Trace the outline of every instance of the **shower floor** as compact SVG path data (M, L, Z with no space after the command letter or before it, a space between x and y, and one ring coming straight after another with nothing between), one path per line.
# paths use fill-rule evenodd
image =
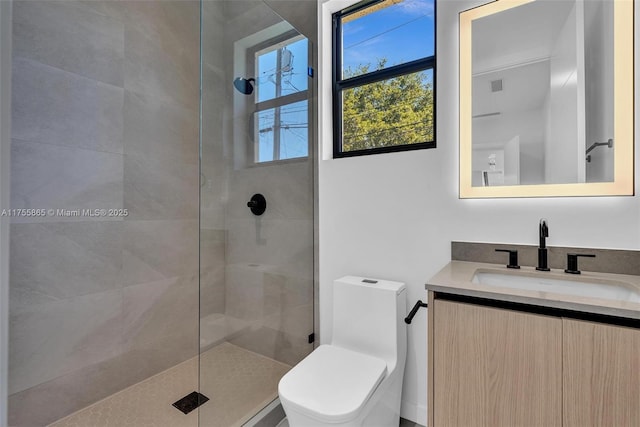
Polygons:
M50 427L166 427L197 427L199 418L201 427L225 427L240 426L270 402L277 397L277 386L279 379L292 367L229 343L223 342L200 355L200 392L211 399L196 410L186 415L173 407L172 403L193 391L198 390L198 356L186 361L53 423Z

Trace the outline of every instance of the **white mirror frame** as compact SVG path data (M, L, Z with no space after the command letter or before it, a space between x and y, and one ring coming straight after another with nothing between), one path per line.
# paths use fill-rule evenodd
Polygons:
M634 7L634 0L614 0L614 138L615 142L614 159L614 182L556 184L522 185L486 187L472 187L472 21L487 16L537 0L497 0L493 2L459 13L460 65L459 136L460 140L459 181L459 198L547 197L578 196L617 196L634 195Z

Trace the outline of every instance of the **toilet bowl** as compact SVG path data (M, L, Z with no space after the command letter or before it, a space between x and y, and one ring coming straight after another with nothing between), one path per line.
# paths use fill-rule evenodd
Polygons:
M347 276L335 281L333 285L333 326L331 343L320 346L286 374L279 382L279 396L290 427L343 426L375 426L386 427L399 425L401 392L406 355L406 326L403 320L406 308L406 292L404 283Z

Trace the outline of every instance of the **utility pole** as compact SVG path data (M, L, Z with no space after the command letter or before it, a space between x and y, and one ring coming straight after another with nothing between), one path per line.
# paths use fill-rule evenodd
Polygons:
M274 109L273 138L273 160L280 160L281 121L281 114L280 107L276 106ZM282 92L282 52L283 48L279 48L277 51L275 83L275 97L276 99L280 97Z

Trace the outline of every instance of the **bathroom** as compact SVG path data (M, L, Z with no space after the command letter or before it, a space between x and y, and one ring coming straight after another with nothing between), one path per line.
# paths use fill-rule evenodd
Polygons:
M437 99L436 148L333 159L331 116L331 12L353 5L356 1L267 1L162 2L164 9L144 0L126 16L109 10L110 2L56 2L43 2L53 12L34 11L36 2L0 2L0 114L2 208L20 208L9 197L16 166L8 156L22 144L22 153L29 153L26 141L11 145L11 68L26 84L32 81L15 63L82 76L90 91L116 87L109 95L124 107L135 106L128 114L100 111L110 120L94 133L60 138L50 146L85 153L84 157L66 156L62 150L29 161L51 162L71 173L33 176L32 164L23 164L21 180L36 191L49 180L69 186L69 192L40 191L42 207L131 208L142 217L102 222L103 229L94 229L95 239L132 220L135 227L118 231L120 240L107 249L91 247L91 233L78 233L66 249L51 235L38 231L38 242L59 248L38 272L34 259L43 256L36 243L19 248L39 276L47 268L54 272L59 262L74 273L77 287L87 278L72 266L90 262L85 250L107 258L117 251L118 261L89 265L105 276L128 269L136 275L129 284L98 282L91 292L122 288L131 290L131 304L137 304L142 316L124 319L137 327L157 322L158 328L143 330L142 349L131 361L114 359L125 352L110 347L109 340L125 345L118 331L98 330L101 319L88 326L103 336L97 343L75 342L88 352L75 355L92 363L113 359L115 371L103 370L102 375L119 372L108 395L199 354L201 334L213 331L222 317L198 317L199 309L211 314L232 314L234 299L252 290L239 288L239 295L216 284L242 277L243 283L271 278L272 308L293 301L290 321L261 318L268 330L255 326L257 307L238 306L233 314L252 324L247 328L232 321L224 329L236 332L234 346L265 355L278 363L295 364L318 345L332 342L333 281L348 274L397 281L406 284L407 313L418 299L426 301L425 283L451 261L451 242L481 242L538 246L540 218L549 220L548 246L640 251L640 201L636 195L460 198L460 149L459 14L487 2L443 0L436 4ZM283 163L281 169L263 173L255 168L237 174L247 153L238 153L230 135L246 132L246 124L230 129L246 97L232 87L235 77L255 77L236 68L232 43L243 37L232 34L259 30L263 19L270 25L284 21L309 41L308 66L315 70L307 96L311 113L308 161ZM36 221L12 223L2 216L0 272L0 349L0 425L46 425L108 396L94 388L92 401L81 401L90 381L64 384L37 398L55 402L46 410L27 399L13 400L11 343L13 305L9 296L14 252L9 240L24 236L28 227L45 227ZM406 329L408 339L400 416L419 425L428 426L427 310L421 309ZM120 53L97 64L73 53L67 64L54 45L74 42L74 30L89 37L88 48ZM14 120L23 140L69 129L52 127L30 129L22 117ZM256 192L268 196L264 220L254 216L245 205ZM57 341L64 339L65 318L40 318ZM26 368L25 375L38 379L28 385L24 375L18 393L57 378ZM202 149L199 153L200 28L202 33ZM84 372L64 363L76 363L62 352L51 355L66 374ZM101 104L88 103L85 110L61 111L88 120ZM115 134L120 147L80 147L81 139L108 144ZM20 416L45 416L25 423L7 422L20 405ZM160 110L142 105L159 93L163 97ZM144 144L146 135L166 144L156 150ZM25 111L53 102L32 97ZM234 231L252 244L233 248ZM205 402L195 423L208 426ZM126 133L130 130L141 146L128 147ZM206 387L206 367L192 374ZM124 378L129 361L140 378ZM40 354L36 368L50 364L48 354ZM218 264L202 265L203 254L217 260ZM292 297L285 292L290 285L303 290ZM33 27L51 30L34 39ZM71 24L94 18L93 23L77 28ZM104 47L99 43L109 24L109 37ZM72 222L58 221L58 235ZM239 418L247 418L260 411L250 408ZM276 272L256 273L256 269L268 270L277 263ZM71 296L54 294L57 303ZM153 313L147 300L160 305ZM127 127L128 118L141 126ZM247 21L233 21L233 16L246 17ZM199 289L207 276L209 287ZM136 199L127 200L127 188ZM82 72L67 67L73 62ZM306 341L315 332L315 343ZM177 246L188 249L175 254Z

